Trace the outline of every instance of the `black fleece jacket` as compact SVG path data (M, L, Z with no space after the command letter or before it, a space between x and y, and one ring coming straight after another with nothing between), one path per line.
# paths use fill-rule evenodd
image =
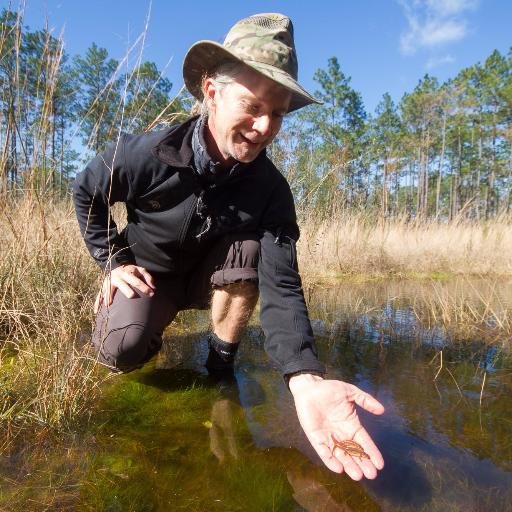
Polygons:
M123 134L102 153L96 156L76 178L73 187L73 196L79 225L88 249L101 268L111 269L125 263L133 263L144 267L156 276L191 272L216 239L230 232L258 233L261 246L258 268L262 326L266 337L265 348L269 356L278 363L284 375L302 371L325 373L325 367L318 359L297 266L295 244L299 236L292 194L285 179L263 152L250 164L235 167L232 172L215 181L205 181L194 169L191 139L197 118L192 118L182 124L161 131L136 135ZM117 202L125 202L127 210L127 226L120 234L109 213L109 206Z

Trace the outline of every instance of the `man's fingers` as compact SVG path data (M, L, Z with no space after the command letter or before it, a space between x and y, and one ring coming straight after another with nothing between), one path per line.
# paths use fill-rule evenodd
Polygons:
M362 460L360 465L366 477L371 479L376 477L376 472L375 468L380 471L384 466L384 461L381 453L366 430L362 428L357 431L354 440L359 443L370 457L370 461L367 459ZM372 396L353 385L351 385L352 394L351 398L357 405L371 413L379 415L385 412L384 406Z
M102 291L100 290L97 295L94 302L93 311L95 315L98 313L102 298Z
M130 285L131 287L135 288L145 295L152 296L154 292L154 289L146 284L146 282L142 280L134 274L127 272L123 274L124 281ZM139 270L139 275L143 275ZM121 283L122 281L120 278L119 280ZM149 276L149 273L145 273ZM121 288L121 286L118 287Z
M340 441L339 445L333 447L333 454L343 465L347 474L354 480L360 480L363 476L368 479L374 479L377 475L377 470L384 468L384 462L380 452L365 429L361 427L357 432L353 439L347 439L338 433L334 434ZM359 445L365 453L362 453L357 449L348 444L344 446L343 441L353 441ZM364 454L369 456L365 458Z
M361 390L357 386L351 385L352 392L352 396L349 398L362 408L366 410L371 413L379 415L384 413L385 409L383 405L377 400L369 394Z
M137 267L145 282L150 288L154 290L155 288L155 284L152 276L146 269L141 267Z
M334 451L334 454L342 463L348 476L357 481L361 480L364 477L368 479L375 479L377 475L377 469L371 460L346 453L343 449L336 447Z
M322 442L318 441L312 441L312 445L327 468L336 473L341 473L344 471L344 467L342 463L333 455L330 449L327 445Z
M131 286L124 281L119 280L117 283L117 286L112 285L111 290L110 296L111 300L110 299L109 305L112 303L115 292L117 288L125 297L130 298L135 298L137 295L135 291L131 288Z
M127 298L134 298L138 295L134 289L145 295L150 296L154 295L154 282L151 274L141 267L131 265L126 267L119 267L115 269L109 274L105 278L103 282L101 291L96 298L94 308L95 315L98 311L102 300L108 308L112 303L117 289Z
M345 472L351 479L358 481L365 477L369 479L374 479L377 475L377 470L370 460L366 459L361 459L351 456L342 449L336 446L333 450L324 443L312 441L312 444L323 462L327 468L334 472L339 473Z
M354 437L354 441L355 441L362 446L364 450L369 456L371 460L364 459L360 462L365 462L365 464L360 464L364 472L364 468L370 465L379 470L383 469L384 465L384 461L381 453L366 430L363 428L359 429ZM367 478L375 478L376 472L375 471L375 475L372 477L367 476Z
M102 300L106 307L108 307L112 304L115 291L116 288L112 285L111 281L108 277L104 282L102 289Z
M342 449L338 447L336 447L333 452L333 454L343 466L345 471L350 478L357 481L361 480L363 476L366 476L364 472L356 460L348 454Z

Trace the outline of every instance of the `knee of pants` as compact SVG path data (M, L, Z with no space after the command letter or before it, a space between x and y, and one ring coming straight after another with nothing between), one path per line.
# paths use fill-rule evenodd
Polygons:
M213 272L210 281L214 288L221 288L229 285L242 283L248 290L252 290L255 285L257 292L258 270L258 266L260 250L260 245L259 241L251 239L246 239L242 241L237 241L232 243L222 267Z
M97 336L93 339L93 343L97 352L99 361L113 369L126 372L139 368L148 361L160 350L162 343L161 336L150 331L146 326L132 324L125 327L110 330L102 336Z
M248 267L257 268L260 255L260 244L259 240L249 238L241 242L240 247L240 259L243 267Z

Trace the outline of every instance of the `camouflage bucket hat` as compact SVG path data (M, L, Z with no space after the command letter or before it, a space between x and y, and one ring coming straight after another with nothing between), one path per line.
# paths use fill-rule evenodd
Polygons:
M276 13L255 14L239 21L232 27L225 39L223 45L213 41L203 40L196 43L190 48L185 57L183 67L183 75L186 87L198 100L202 101L203 95L201 88L203 77L209 75L217 69L220 65L231 62L241 62L293 92L289 112L293 111L312 103L323 103L311 95L297 82L298 66L293 36L293 26L291 21L287 16Z

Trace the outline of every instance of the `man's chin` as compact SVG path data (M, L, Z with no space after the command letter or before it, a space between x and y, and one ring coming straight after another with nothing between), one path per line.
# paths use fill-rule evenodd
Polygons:
M237 152L232 154L232 157L237 161L243 163L249 163L255 160L262 150L264 148L259 148L258 150L250 151Z

